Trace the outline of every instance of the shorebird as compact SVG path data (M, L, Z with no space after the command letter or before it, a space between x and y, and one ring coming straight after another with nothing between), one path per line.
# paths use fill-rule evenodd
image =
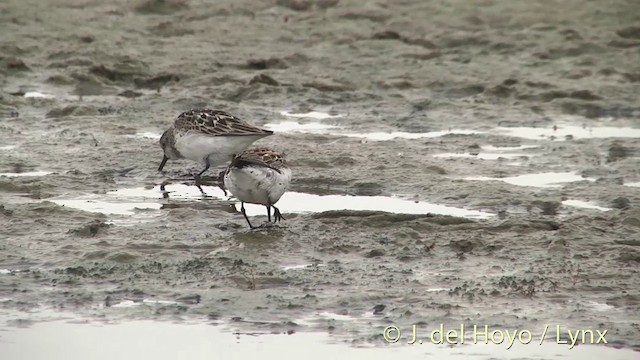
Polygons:
M212 166L216 167L224 164L231 159L233 155L243 151L254 142L273 133L273 131L257 128L224 111L207 109L192 109L179 115L172 126L164 132L160 140L160 144L164 153L162 161L157 171L162 171L167 161L186 158L201 163L205 168L195 176L196 184L200 184L200 176Z
M291 181L292 173L283 156L278 152L265 148L251 148L238 155L234 156L224 175L224 185L241 203L241 211L250 228L254 228L248 217L244 206L244 202L263 205L267 208L268 222L271 222L271 207L273 207L273 224L281 220L285 220L280 211L275 205L287 189Z

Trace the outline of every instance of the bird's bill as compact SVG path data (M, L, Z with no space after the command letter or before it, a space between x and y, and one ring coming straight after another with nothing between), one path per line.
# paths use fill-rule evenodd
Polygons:
M162 171L165 165L168 160L168 157L165 155L163 155L163 158L160 165L158 169L158 171Z

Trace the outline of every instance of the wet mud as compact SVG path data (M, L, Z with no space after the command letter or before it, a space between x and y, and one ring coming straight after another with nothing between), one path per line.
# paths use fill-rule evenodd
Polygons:
M640 105L639 4L635 1L594 2L574 1L449 1L445 2L275 1L72 1L7 0L0 5L0 175L0 308L7 330L22 326L8 315L19 311L23 320L43 309L64 310L93 319L219 321L241 332L288 333L325 332L345 343L382 345L385 326L488 325L508 329L542 329L547 323L573 329L608 329L608 346L640 350ZM188 108L205 106L226 110L247 121L277 133L256 143L284 152L294 172L291 188L278 205L287 221L254 231L248 230L237 201L225 195L213 179L221 169L210 170L211 180L199 190L193 180L199 165L177 161L156 172L162 153L157 140L177 115ZM265 207L246 206L256 225L266 221Z

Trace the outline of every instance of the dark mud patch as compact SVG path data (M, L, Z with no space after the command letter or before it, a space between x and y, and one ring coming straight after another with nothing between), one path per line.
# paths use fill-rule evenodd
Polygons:
M94 237L109 227L109 224L101 220L95 220L81 227L74 229L69 230L69 232L81 237Z
M147 15L151 14L164 15L170 15L180 11L189 9L189 2L185 0L148 0L141 3L135 7L135 11L141 14Z

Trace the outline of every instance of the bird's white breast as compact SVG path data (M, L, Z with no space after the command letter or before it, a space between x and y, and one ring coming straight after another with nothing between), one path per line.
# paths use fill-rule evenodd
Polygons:
M213 136L194 131L190 131L176 138L175 146L182 156L188 159L204 163L205 159L209 158L210 165L214 167L225 163L231 160L232 155L240 153L246 149L250 144L267 135L221 136Z
M291 170L288 168L283 168L279 172L271 168L259 166L246 166L242 168L232 167L225 176L224 181L225 187L238 199L245 202L250 203L266 205L272 205L276 203L286 191L291 181Z

